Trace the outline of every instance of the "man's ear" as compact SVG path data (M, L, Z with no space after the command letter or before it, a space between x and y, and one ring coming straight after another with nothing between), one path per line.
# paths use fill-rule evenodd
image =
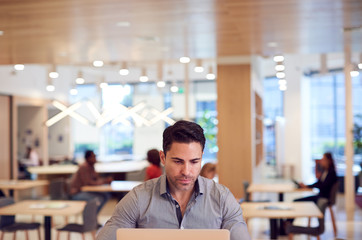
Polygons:
M161 149L159 153L160 159L162 164L165 165L166 158L165 154Z

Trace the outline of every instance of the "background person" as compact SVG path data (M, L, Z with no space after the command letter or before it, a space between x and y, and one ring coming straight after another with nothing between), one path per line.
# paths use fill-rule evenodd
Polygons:
M71 200L83 200L88 201L93 199L97 199L99 204L98 207L97 212L101 211L100 210L108 200L110 197L110 193L100 192L82 192L81 189L83 186L96 185L100 185L110 183L112 180L112 178L103 179L99 177L98 173L96 173L94 166L96 162L96 156L93 151L87 150L85 153L85 162L80 165L76 173L72 177L70 185L70 190L69 194L71 195Z
M204 164L200 172L200 176L210 179L214 179L214 178L216 175L216 164L211 163L208 163Z
M23 159L20 160L21 164L28 167L29 166L39 166L40 161L37 153L31 146L27 146L26 149L26 153Z
M198 124L186 121L179 121L164 130L163 137L163 151L160 151L160 157L165 169L165 174L158 178L147 181L131 190L117 205L112 216L106 223L97 236L97 240L116 240L116 232L118 228L151 228L186 229L228 229L230 233L230 240L250 240L246 224L243 218L241 208L230 191L226 187L206 178L200 177L201 164L205 141L203 130Z
M160 164L161 160L160 161L159 151L156 149L152 149L147 152L147 159L150 164L150 166L148 166L146 170L145 178L144 180L146 181L151 179L160 177L162 174L162 169Z
M331 152L326 152L328 153L324 153L323 157L320 162L320 165L322 169L322 173L317 182L313 183L314 184L306 185L300 182L299 184L301 188L318 188L320 192L316 195L296 199L293 201L312 201L316 203L317 203L318 198L325 198L329 199L330 197L331 190L334 184L337 182L338 178L337 178L335 166L333 158Z

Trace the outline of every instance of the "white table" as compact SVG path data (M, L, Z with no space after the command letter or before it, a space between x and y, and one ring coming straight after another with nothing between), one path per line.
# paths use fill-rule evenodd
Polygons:
M144 182L138 181L112 181L111 184L100 185L92 186L85 186L81 188L82 191L95 192L127 192L131 191L134 187L139 185L143 183Z
M305 217L311 218L313 217L322 218L323 214L314 202L259 202L244 202L240 205L243 211L243 215L246 220L253 218L270 218L270 235L271 239L276 239L278 235L278 230L277 219L283 219Z
M25 201L21 201L14 204L3 207L0 208L0 215L17 215L15 214L44 215L44 232L45 240L51 240L51 222L52 216L67 216L76 215L82 213L86 204L86 201L76 201L42 200L27 200Z

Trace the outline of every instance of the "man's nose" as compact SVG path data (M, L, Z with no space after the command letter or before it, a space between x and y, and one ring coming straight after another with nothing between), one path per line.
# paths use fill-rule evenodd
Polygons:
M182 168L182 174L184 175L188 175L190 170L190 165L187 163L185 163Z

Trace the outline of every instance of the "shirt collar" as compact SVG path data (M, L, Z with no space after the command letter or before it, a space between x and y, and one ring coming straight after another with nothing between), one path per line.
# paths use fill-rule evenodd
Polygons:
M205 191L205 186L204 182L205 180L201 177L199 175L195 183L195 189L196 195L202 195ZM166 174L163 174L160 178L160 195L163 195L169 193Z

